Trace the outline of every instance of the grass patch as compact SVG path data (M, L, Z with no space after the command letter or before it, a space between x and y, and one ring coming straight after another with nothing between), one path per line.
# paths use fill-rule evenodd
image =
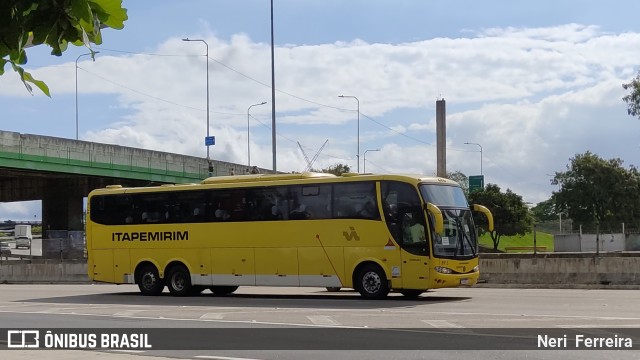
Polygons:
M504 247L533 246L533 232L529 232L524 235L506 236L501 236L498 249L502 251L506 251ZM538 247L542 246L546 246L546 252L554 252L554 243L552 234L540 232L536 232L536 244ZM479 238L479 245L493 249L493 243L489 234L485 233ZM532 250L523 250L520 252L527 252ZM509 251L513 253L518 251Z

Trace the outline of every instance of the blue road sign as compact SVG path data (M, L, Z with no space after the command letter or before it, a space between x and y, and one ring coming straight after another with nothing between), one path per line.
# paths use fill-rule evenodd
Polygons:
M215 145L215 136L207 136L209 137L205 137L205 144L206 146Z

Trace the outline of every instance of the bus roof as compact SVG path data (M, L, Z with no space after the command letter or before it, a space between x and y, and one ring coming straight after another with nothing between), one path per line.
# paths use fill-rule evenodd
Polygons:
M242 184L248 184L257 185L261 183L271 183L263 186L276 185L280 185L301 183L328 180L328 182L333 182L348 178L362 180L388 180L407 181L415 183L441 184L455 186L459 186L457 182L444 178L411 174L368 174L346 173L339 176L325 173L305 172L307 173L279 174L255 174L224 176L211 177L204 179L201 183L175 184L165 184L157 186L147 187L124 187L120 185L109 185L104 188L93 190L92 193L105 193L140 192L164 190L185 190L191 187L199 187L202 185L214 185L214 187L224 187L229 184L233 187L243 187Z
M305 173L281 174L252 174L242 175L224 176L210 177L200 182L204 184L233 183L257 182L264 181L293 180L328 178L336 178L334 174L307 172Z

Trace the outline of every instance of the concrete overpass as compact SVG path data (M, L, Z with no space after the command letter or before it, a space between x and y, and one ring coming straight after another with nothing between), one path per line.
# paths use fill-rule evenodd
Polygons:
M0 131L0 202L9 202L35 200L42 200L42 216L43 230L83 230L83 199L91 190L111 184L120 184L124 186L144 186L166 183L183 183L198 182L209 176L209 165L205 158L113 145L28 134ZM233 168L237 174L244 173L248 166L213 160L213 176L229 174Z

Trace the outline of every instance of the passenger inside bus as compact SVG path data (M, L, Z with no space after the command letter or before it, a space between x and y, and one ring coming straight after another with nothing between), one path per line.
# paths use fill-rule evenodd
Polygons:
M306 205L296 199L294 202L293 210L289 213L289 219L294 220L306 219L309 218L309 214Z
M215 212L214 215L217 221L225 221L229 219L230 217L229 212L223 209L222 208L220 203L218 203L218 207Z
M375 207L371 201L367 201L358 212L357 212L360 217L367 218L373 218L377 217L376 215L377 211Z
M403 242L406 244L414 244L422 242L426 242L426 236L424 227L418 220L419 216L414 213L405 213L403 220L403 225L404 229L403 234Z

